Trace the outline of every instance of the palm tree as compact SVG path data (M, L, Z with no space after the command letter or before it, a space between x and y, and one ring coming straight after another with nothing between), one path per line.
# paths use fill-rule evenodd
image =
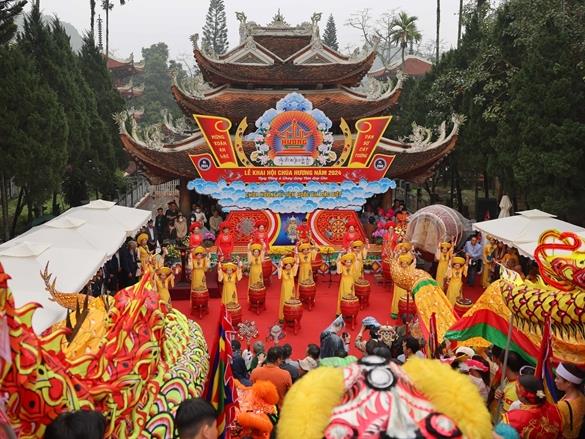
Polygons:
M458 49L460 42L461 38L462 24L463 4L463 0L460 0L459 7L458 27L457 46Z
M440 0L437 0L436 21L436 59L435 63L438 64L439 62L439 57L440 35Z
M402 65L404 69L405 55L405 51L409 44L413 42L419 43L422 38L422 34L418 31L416 24L418 17L414 16L410 16L405 12L401 11L392 21L391 26L391 42L396 45L399 45L401 49L402 61Z
M95 16L96 0L90 0L90 30L92 38L93 38L94 34L95 22Z
M102 7L105 11L106 17L106 50L105 48L106 59L109 58L109 11L113 9L114 5L111 1L112 0L102 0ZM126 0L119 0L119 5L124 5L126 2ZM92 23L93 25L93 21L92 19Z

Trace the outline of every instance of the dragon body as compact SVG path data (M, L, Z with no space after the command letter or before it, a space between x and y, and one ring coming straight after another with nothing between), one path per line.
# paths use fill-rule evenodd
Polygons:
M33 313L41 306L33 302L17 309L7 283L9 279L0 266L0 329L7 328L9 344L9 356L0 356L0 394L8 394L5 404L6 413L11 424L21 438L42 437L46 425L64 411L80 409L97 409L110 419L106 436L120 438L164 438L172 436L174 408L183 400L200 394L207 374L209 361L206 344L199 326L160 300L151 280L154 271L147 272L139 283L118 292L113 300L105 302L94 300L87 307L83 320L77 328L77 345L74 351L66 337L71 329L61 322L38 336L31 327ZM102 322L98 330L92 326L83 326L92 321ZM74 305L80 307L76 296Z

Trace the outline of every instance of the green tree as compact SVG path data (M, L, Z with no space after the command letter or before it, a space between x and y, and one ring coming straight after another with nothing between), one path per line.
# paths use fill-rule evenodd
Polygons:
M144 106L145 112L143 119L144 123L151 124L160 122L160 113L163 108L167 108L174 114L180 114L169 90L171 86L171 81L168 60L168 46L163 42L153 45L148 48L142 48L142 55L145 63L144 72L144 95L136 99L139 105Z
M120 143L118 130L113 120L112 115L122 110L124 106L124 102L113 86L112 78L106 66L106 62L93 42L91 35L86 35L79 57L79 63L82 75L89 88L87 92L95 97L95 112L92 106L90 113L91 119L90 143L91 147L86 161L88 181L92 189L103 197L113 199L119 184L116 172L119 167L126 164L126 157Z
M323 42L328 46L334 49L338 51L339 47L337 38L336 25L332 14L330 14L324 32Z
M206 52L216 54L223 54L228 50L227 28L224 1L222 0L210 0L209 8L206 17L206 21L203 30L202 46Z
M402 11L391 21L391 42L401 48L402 63L404 63L405 56L405 52L410 42L420 42L422 35L418 30L416 24L418 17L414 16L409 16L406 12Z
M63 187L68 202L72 205L77 205L88 199L84 172L85 162L90 144L90 121L95 110L95 99L80 72L78 61L69 44L69 39L63 27L58 20L54 19L52 25L44 25L38 7L34 6L29 16L24 19L24 32L20 34L18 40L24 52L35 59L38 71L55 92L65 112L69 131L67 142L69 159Z
M19 15L27 2L26 0L0 0L0 45L8 43L14 36L17 30L17 26L14 22L15 17Z
M440 0L437 0L436 3L436 46L435 63L439 63L440 37L440 15L441 13Z
M58 189L67 161L67 148L68 126L64 111L56 95L38 72L34 60L17 45L0 48L0 75L3 79L0 83L0 154L2 158L2 170L4 179L14 178L15 183L20 187L20 194L12 224L11 235L14 236L18 219L22 212L24 206L28 206L28 221L32 219L33 207L41 206L47 199L50 194ZM5 211L3 224L4 228L4 238L8 238L8 219Z

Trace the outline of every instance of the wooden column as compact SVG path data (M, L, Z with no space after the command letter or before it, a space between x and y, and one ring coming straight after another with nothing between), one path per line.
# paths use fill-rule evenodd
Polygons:
M186 178L180 178L179 183L179 210L188 218L191 211L191 207L190 192L187 188L187 184L189 180Z

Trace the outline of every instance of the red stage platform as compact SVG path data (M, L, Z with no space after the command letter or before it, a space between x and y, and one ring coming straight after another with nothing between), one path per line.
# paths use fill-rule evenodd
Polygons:
M290 343L293 348L293 359L304 357L307 344L312 343L319 344L320 333L326 328L335 317L335 310L338 291L338 276L334 274L330 285L328 274L323 276L317 276L317 293L316 304L312 311L304 310L299 333L294 336L291 330L286 330L286 336L280 343ZM266 337L271 326L278 323L277 310L280 293L280 282L274 276L272 284L268 289L266 300L266 311L259 315L248 310L246 292L248 280L245 276L239 284L238 297L243 310L243 320L255 321L259 332L259 340L264 341L266 345L272 345L271 341L266 342ZM390 318L390 310L392 295L390 286L377 283L373 275L366 275L371 285L370 303L369 307L359 312L358 317L359 323L365 316L373 316L382 324L398 325L400 323ZM208 343L212 343L217 330L220 305L220 298L211 298L209 304L209 314L199 319L190 314L190 300L177 300L173 292L173 305L201 325ZM480 287L465 287L465 296L475 301L483 291ZM353 332L347 328L352 337L352 354L358 354L353 345L353 341L359 330L359 324Z

